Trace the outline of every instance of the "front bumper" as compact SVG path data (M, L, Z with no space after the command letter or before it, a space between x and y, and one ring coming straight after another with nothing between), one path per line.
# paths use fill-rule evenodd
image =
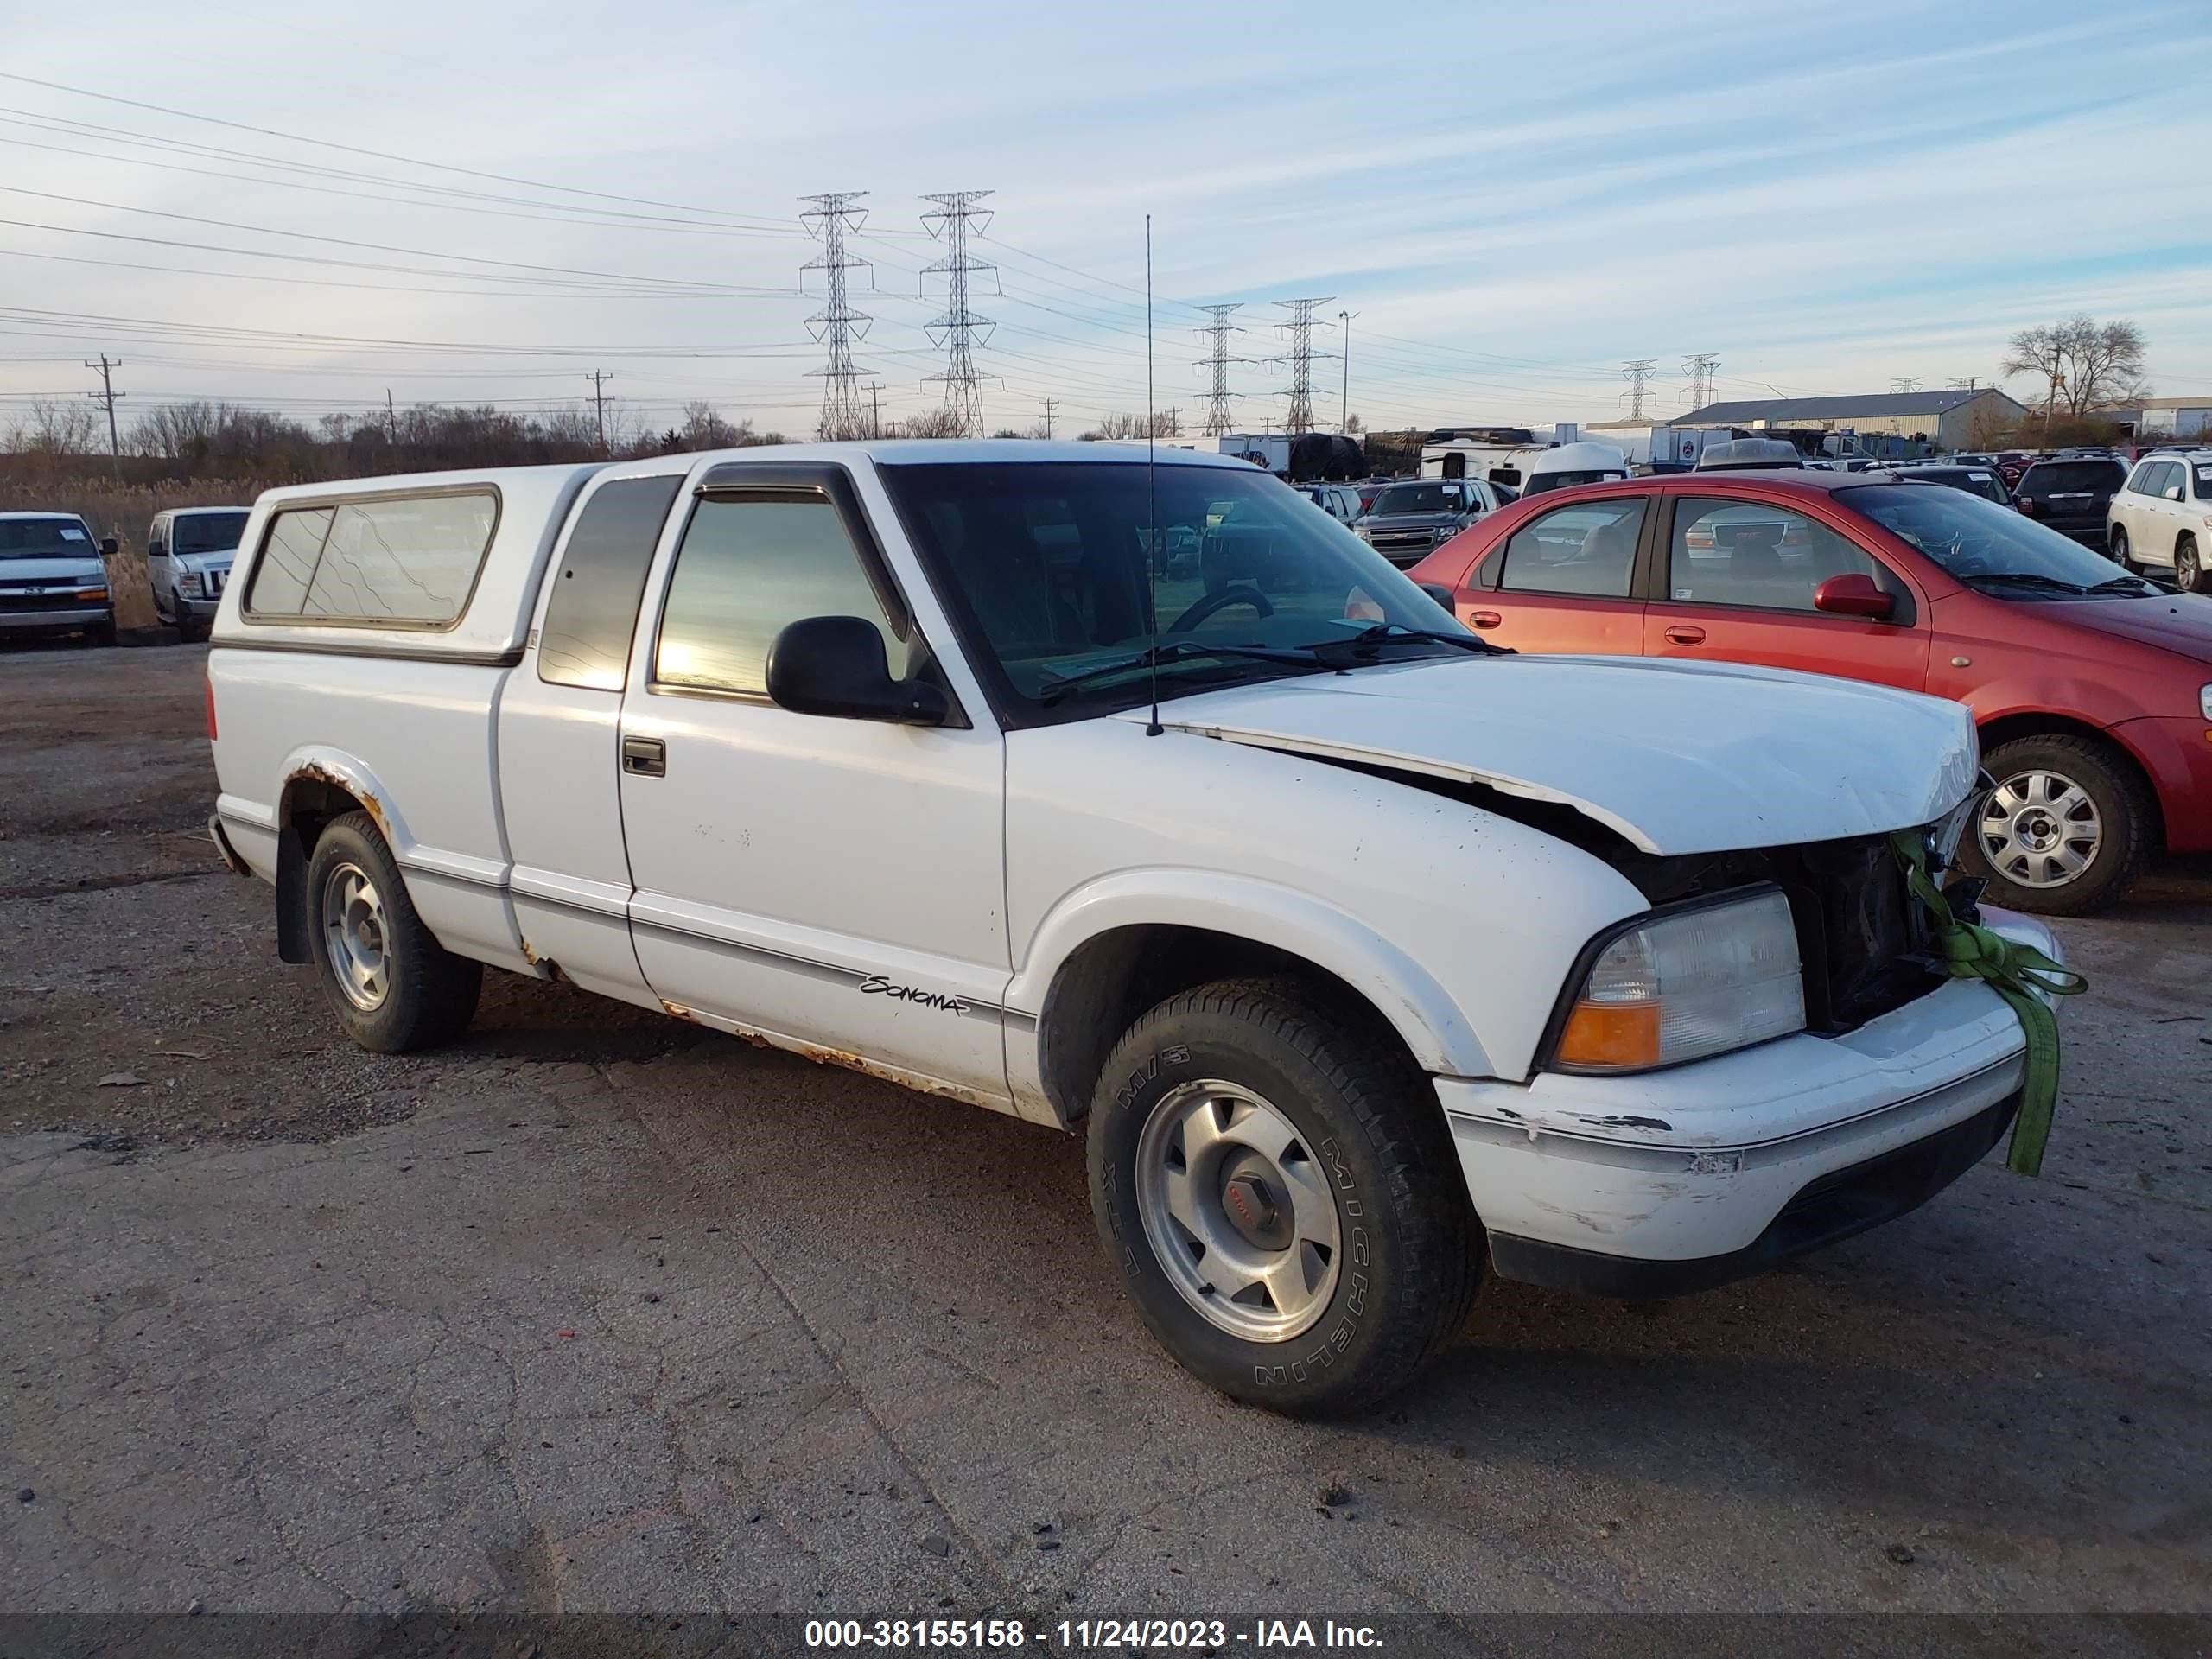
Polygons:
M111 607L105 604L92 604L87 606L32 610L0 610L0 634L80 630L104 625L111 619Z
M1906 1212L1954 1180L2000 1139L2017 1109L2024 1073L2024 1042L2014 1012L1983 984L1956 980L1840 1038L1795 1036L1672 1070L1618 1077L1543 1073L1527 1084L1447 1078L1436 1080L1473 1205L1489 1231L1493 1264L1506 1277L1630 1296L1675 1294L1725 1282ZM2033 919L1990 910L1989 925L2063 962L2056 939Z

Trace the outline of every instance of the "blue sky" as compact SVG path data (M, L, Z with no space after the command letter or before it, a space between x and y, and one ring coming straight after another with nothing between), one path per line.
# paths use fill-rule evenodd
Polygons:
M817 401L797 196L866 189L874 326L860 353L892 414L932 403L922 193L990 188L997 216L977 251L1001 267L976 302L1000 325L981 353L991 424L1027 427L1052 396L1065 430L1144 402L1143 214L1154 214L1159 402L1197 412L1198 302L1243 301L1241 355L1276 354L1275 298L1325 294L1351 321L1351 406L1371 425L1618 416L1624 359L1657 359L1654 408L1680 411L1683 355L1717 353L1721 395L1885 390L1896 377L1993 378L2010 330L2082 309L2140 323L2158 392L2212 391L2212 7L2188 0L2084 12L2079 6L1382 5L694 4L321 7L251 0L212 10L113 2L77 11L0 0L0 71L168 107L168 114L0 78L0 424L30 396L83 390L82 357L109 350L136 402L213 395L313 413L418 397L537 406L574 402L594 367L645 423L694 397L798 434ZM1281 418L1285 374L1258 362L1234 371L1240 425ZM1317 407L1334 415L1342 363L1317 365Z

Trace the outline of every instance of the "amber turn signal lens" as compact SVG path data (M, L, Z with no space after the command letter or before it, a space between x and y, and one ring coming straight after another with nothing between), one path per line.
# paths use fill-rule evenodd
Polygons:
M1566 1065L1592 1067L1649 1067L1660 1063L1662 1057L1662 1008L1656 1002L1610 1004L1578 1001L1570 1014L1556 1049L1556 1060Z

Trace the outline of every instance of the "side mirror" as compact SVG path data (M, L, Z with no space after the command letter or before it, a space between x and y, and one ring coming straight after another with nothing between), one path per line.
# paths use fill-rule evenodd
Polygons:
M98 544L99 550L103 557L111 557L117 556L119 551L119 542L114 537L102 538Z
M1870 575L1853 571L1831 577L1821 582L1813 594L1813 607L1819 612L1886 620L1891 616L1895 607L1893 596L1883 591Z
M1455 608L1455 598L1452 589L1442 584L1429 582L1417 584L1425 594L1447 612L1453 612Z
M2183 498L2182 491L2179 486L2173 486L2166 489L2164 493L2164 499L2171 501L2180 501Z
M941 725L949 712L946 698L934 684L895 681L890 677L882 633L874 623L853 616L818 616L792 622L778 633L767 657L766 677L767 695L777 705L795 712L833 717L919 725Z

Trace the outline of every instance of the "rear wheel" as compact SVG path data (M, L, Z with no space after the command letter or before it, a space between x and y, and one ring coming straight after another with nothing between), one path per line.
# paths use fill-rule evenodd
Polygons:
M2110 529L2108 537L2108 550L2111 558L2124 569L2133 570L2128 539L2124 525L2113 524Z
M2197 543L2194 535L2183 534L2177 542L2176 550L2176 568L2177 585L2183 593L2198 593L2205 591L2203 573Z
M435 1046L461 1034L473 1017L481 985L481 964L445 950L417 917L392 856L372 818L356 811L337 818L324 828L309 861L306 884L310 949L326 993L346 1032L359 1046L375 1052L398 1052Z
M1476 1227L1444 1120L1418 1071L1384 1034L1337 1013L1295 981L1220 981L1169 999L1143 1016L1109 1056L1090 1114L1089 1159L1095 1217L1102 1239L1147 1326L1173 1357L1207 1383L1238 1400L1303 1416L1357 1411L1402 1387L1462 1326L1480 1272Z
M1997 785L1983 801L1960 847L1960 862L1970 874L1986 878L1991 899L2003 906L2050 914L2082 914L2116 900L2147 861L2156 807L2140 775L2107 744L2096 739L2052 735L2027 737L2001 744L1983 759Z

